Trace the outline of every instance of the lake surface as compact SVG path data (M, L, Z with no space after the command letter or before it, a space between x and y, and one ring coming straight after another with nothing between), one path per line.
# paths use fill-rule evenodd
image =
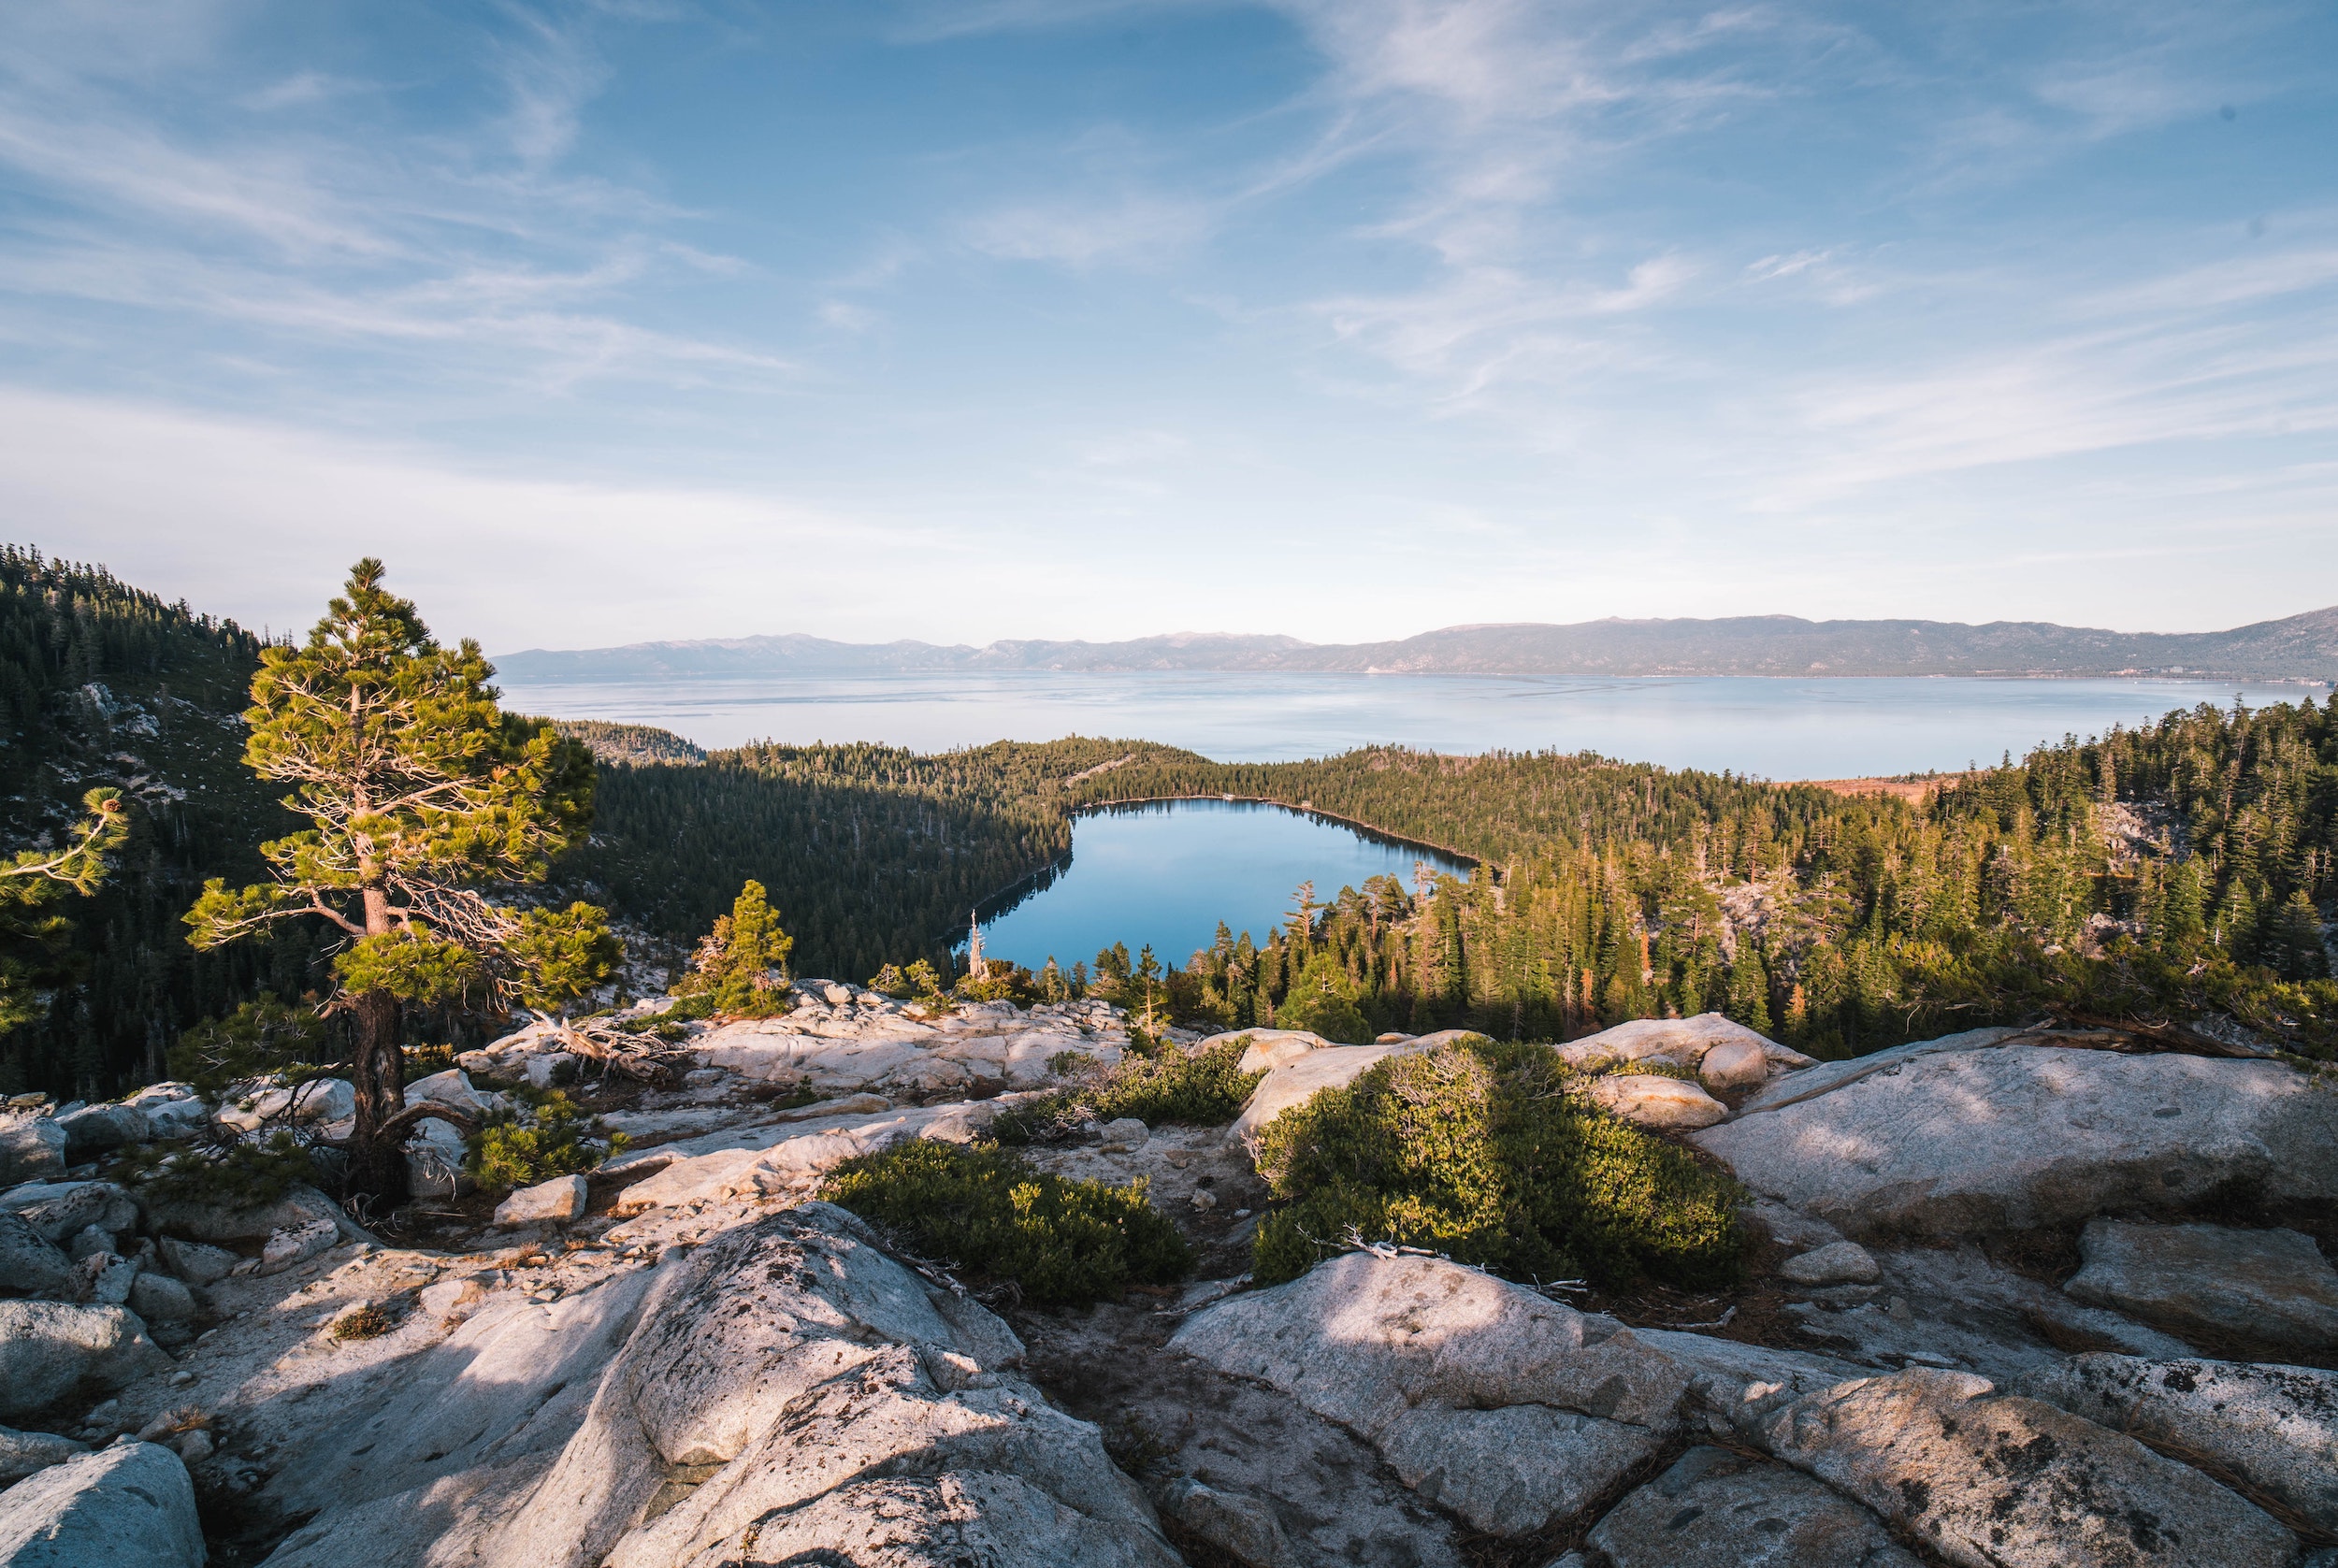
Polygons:
M1002 915L985 912L985 955L1039 968L1052 955L1065 971L1114 942L1126 942L1133 955L1149 942L1164 965L1180 964L1210 942L1221 919L1237 934L1247 928L1261 944L1294 906L1293 892L1302 881L1313 880L1319 900L1382 873L1413 886L1416 862L1466 877L1468 866L1437 851L1364 834L1319 817L1274 806L1211 800L1184 800L1094 811L1075 817L1071 864Z
M1226 761L1292 760L1387 742L1442 752L1592 750L1615 758L1791 780L1958 770L2074 732L2083 737L2206 701L2227 706L2238 691L2253 706L2327 693L2319 688L2166 680L1996 680L1969 678L1636 679L1202 672L1006 673L683 680L651 683L579 683L505 687L504 705L517 711L656 725L714 748L758 740L888 742L926 753L1001 740L1045 741L1074 734L1158 741Z

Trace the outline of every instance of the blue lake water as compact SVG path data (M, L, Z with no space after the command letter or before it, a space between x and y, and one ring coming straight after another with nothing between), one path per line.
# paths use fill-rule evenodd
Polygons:
M1133 955L1149 942L1164 964L1179 964L1210 942L1221 919L1237 934L1246 928L1262 943L1291 908L1299 883L1313 880L1319 900L1383 873L1413 886L1416 863L1466 876L1468 866L1436 851L1365 835L1327 820L1277 807L1211 800L1186 800L1092 812L1075 819L1071 866L1007 913L985 920L985 954L1038 968L1052 955L1065 970L1116 941L1126 942Z
M1003 740L1043 741L1073 734L1142 739L1186 747L1220 760L1289 760L1390 742L1443 752L1592 750L1617 758L1793 780L1956 770L2072 733L2085 736L2205 701L2227 705L2238 692L2253 706L2327 693L2317 688L2155 680L1825 679L1637 679L1190 672L1106 674L1009 673L883 677L805 677L507 686L504 704L518 711L657 725L711 747L758 740L888 742L928 752Z

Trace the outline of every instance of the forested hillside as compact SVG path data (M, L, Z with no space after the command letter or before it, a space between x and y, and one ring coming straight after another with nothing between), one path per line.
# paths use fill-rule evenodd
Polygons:
M252 633L123 584L100 568L58 562L13 546L0 548L0 809L8 847L45 843L70 821L89 786L119 785L130 803L131 836L96 896L55 906L70 928L43 934L12 931L6 945L47 996L46 1015L0 1038L0 1090L45 1087L60 1093L108 1092L133 1074L162 1077L162 1055L184 1025L225 1010L266 985L292 996L308 987L314 953L310 933L291 929L276 942L199 956L186 945L181 916L207 875L258 876L255 844L290 825L272 794L240 766L241 710L260 643Z

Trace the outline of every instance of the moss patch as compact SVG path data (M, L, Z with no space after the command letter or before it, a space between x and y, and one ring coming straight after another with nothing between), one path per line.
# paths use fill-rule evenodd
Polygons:
M1382 1061L1344 1089L1328 1090L1277 1118L1263 1131L1258 1167L1273 1196L1288 1204L1261 1222L1253 1267L1262 1285L1289 1279L1346 1247L1348 1235L1428 1248L1520 1280L1580 1278L1605 1288L1648 1282L1702 1289L1732 1285L1741 1271L1742 1240L1735 1214L1743 1191L1733 1179L1680 1146L1622 1121L1564 1091L1566 1071L1548 1047L1478 1041Z

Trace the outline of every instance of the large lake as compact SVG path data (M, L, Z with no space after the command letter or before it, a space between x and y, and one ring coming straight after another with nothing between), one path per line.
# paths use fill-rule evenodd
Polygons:
M1179 964L1211 942L1220 919L1237 933L1247 928L1261 944L1293 906L1294 888L1311 879L1321 900L1382 873L1413 886L1416 863L1466 876L1467 865L1434 850L1363 834L1326 820L1278 807L1212 800L1183 800L1092 812L1075 819L1072 864L1005 913L985 918L985 953L1037 968L1053 956L1065 970L1116 941L1125 942L1133 955L1148 942L1164 964Z
M1591 750L1623 759L1792 780L1956 770L2071 733L2085 736L2206 701L2227 705L2238 691L2254 706L2295 698L2317 688L2155 680L1825 679L1631 679L1191 672L1090 674L1018 672L974 675L775 678L507 686L506 707L561 717L592 717L660 726L712 748L765 738L787 742L873 741L931 752L1001 740L1044 741L1072 734L1144 739L1185 747L1220 760L1289 760L1390 742L1444 752Z

